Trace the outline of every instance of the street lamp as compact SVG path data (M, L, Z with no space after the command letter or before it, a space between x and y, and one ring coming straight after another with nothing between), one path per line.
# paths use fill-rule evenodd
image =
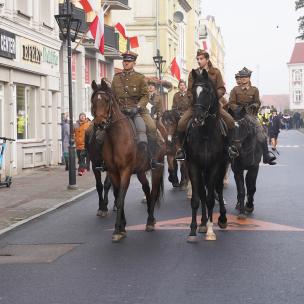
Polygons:
M154 55L153 60L158 71L158 74L160 82L160 92L162 100L163 103L163 93L162 78L162 74L163 66L164 66L166 62L167 61L162 59L164 58L160 55L160 51L161 50L157 49L157 56L155 56Z
M76 180L76 172L75 155L76 151L73 133L73 112L72 89L72 82L71 59L71 41L75 41L77 37L78 32L81 25L81 20L73 17L73 7L69 0L66 0L63 6L62 13L54 16L57 22L63 38L67 42L68 64L68 80L69 102L70 131L69 146L69 182L68 189L77 189Z

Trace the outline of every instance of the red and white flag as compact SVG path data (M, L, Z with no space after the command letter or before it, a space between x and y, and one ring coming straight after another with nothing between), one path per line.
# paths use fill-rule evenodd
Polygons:
M90 25L89 30L90 34L91 32L92 37L95 41L95 48L99 49L102 55L103 53L104 55L104 13L102 9L99 14L98 14Z
M145 42L145 36L139 35L141 36L137 36L129 37L130 44L130 48L138 48L139 46L144 44Z
M127 35L126 37L125 28L119 23L118 23L114 26L118 32L126 39L128 39Z
M181 78L180 68L177 62L177 60L175 56L173 60L172 60L170 69L171 71L171 75L176 77L179 81Z
M79 0L79 1L83 8L86 13L93 11L97 12L99 11L98 4L98 0Z

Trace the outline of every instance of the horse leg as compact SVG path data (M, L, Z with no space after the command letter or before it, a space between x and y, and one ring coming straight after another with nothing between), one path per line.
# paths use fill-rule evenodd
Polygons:
M244 175L244 172L242 171L237 171L235 172L234 173L234 178L236 183L237 189L237 199L238 203L237 203L239 211L238 219L244 219L246 218L244 205L245 195Z
M224 178L226 174L228 165L224 162L220 168L218 179L215 185L215 188L218 198L220 210L220 215L218 219L218 226L223 229L227 228L227 221L225 204L223 196L224 180Z
M202 216L201 217L201 224L199 225L198 232L201 233L206 233L207 231L207 222L206 205L206 191L204 186L203 186L198 190L201 192L199 192L201 203ZM205 183L204 181L199 184L204 185Z
M107 215L108 209L103 198L103 186L101 178L101 173L99 170L95 170L95 164L93 164L93 172L95 177L96 185L96 189L98 194L99 200L99 206L97 212L97 216L106 217Z
M216 239L216 235L213 230L213 211L215 203L215 192L214 194L215 189L215 185L217 174L218 169L214 168L210 175L208 179L207 188L207 201L206 199L207 204L208 216L207 226L207 230L205 238L206 241L215 241Z
M253 212L254 208L254 203L253 205L254 199L254 195L256 191L256 182L258 174L259 168L259 166L254 166L256 167L253 167L247 172L246 177L247 197L247 201L245 207L246 212L251 213Z
M169 176L168 178L169 182L171 182L173 187L177 187L179 186L178 181L177 174L175 172L176 170L175 165L175 161L174 156L170 154L171 155L167 155L168 169Z
M191 181L192 189L191 207L192 209L192 219L190 227L190 233L187 239L187 242L192 243L197 242L196 232L197 230L197 211L199 207L200 200L199 193L201 185L200 182L201 179L199 170L197 165L193 163L189 164L189 176Z
M105 180L104 181L104 203L107 207L108 205L108 194L111 187L111 182L109 177L107 173Z
M130 179L132 174L132 169L131 167L127 167L121 172L119 172L119 181L120 181L117 198L117 214L115 226L115 230L112 237L112 241L115 242L119 242L122 238L126 237L126 232L125 228L126 224L126 220L124 210L124 206L126 194L130 183Z
M160 204L160 200L162 199L164 186L164 180L163 182L164 173L163 168L156 168L158 169L152 171L152 184L151 199L151 203L149 207L148 208L148 217L146 227L146 231L154 231L156 222L154 215L154 211L156 203Z
M187 170L185 161L181 161L180 164L180 168L181 178L180 185L182 188L182 190L185 190L187 186L188 182Z

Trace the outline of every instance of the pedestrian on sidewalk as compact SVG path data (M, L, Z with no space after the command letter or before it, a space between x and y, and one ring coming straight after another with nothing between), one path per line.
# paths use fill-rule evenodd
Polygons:
M271 148L272 150L277 152L277 148L276 150L277 145L277 141L281 126L281 122L280 118L277 114L277 110L275 109L272 110L272 115L270 116L269 123L269 135L271 143Z
M86 172L87 168L86 159L87 155L87 151L85 149L85 130L90 126L90 122L87 118L85 113L80 113L79 116L79 120L75 123L74 128L75 143L76 147L76 152L77 154L79 167L78 168L78 175L81 176Z
M64 113L62 124L62 139L63 153L65 168L66 171L70 170L69 169L69 149L70 131L70 124L69 117L68 113Z

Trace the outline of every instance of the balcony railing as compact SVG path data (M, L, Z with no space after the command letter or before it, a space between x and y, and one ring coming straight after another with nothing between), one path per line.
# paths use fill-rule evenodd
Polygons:
M130 7L128 5L128 0L106 0L108 1L102 0L101 2L102 6L106 1L106 4L110 6L110 9L115 10L130 10Z
M104 35L105 45L117 50L119 49L119 34L117 33L115 33L115 31L114 27L106 25L105 24L104 31Z

